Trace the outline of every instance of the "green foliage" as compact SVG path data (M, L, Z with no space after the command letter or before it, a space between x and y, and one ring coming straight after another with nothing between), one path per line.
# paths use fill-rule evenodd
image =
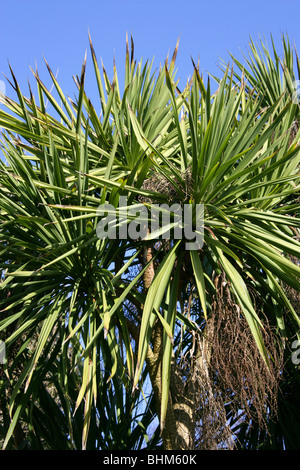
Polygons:
M216 276L224 275L266 365L273 360L264 341L264 314L275 328L281 343L286 345L299 331L299 311L291 302L285 286L299 293L300 277L299 251L299 105L291 100L292 84L296 79L289 40L284 39L284 56L282 65L276 51L274 62L263 44L267 66L252 42L253 59L248 61L249 72L234 58L239 73L226 68L215 93L211 95L209 80L206 86L195 64L192 80L180 91L175 72L176 47L172 59L156 74L152 72L152 63L136 63L127 42L124 91L120 92L116 66L111 82L104 68L100 70L91 40L90 45L101 108L97 111L86 93L85 84L86 57L79 78L74 78L78 88L77 102L68 101L47 64L57 97L46 88L37 71L33 72L39 97L24 97L12 72L13 84L18 100L3 97L4 110L0 110L1 143L4 160L0 162L0 243L2 278L0 286L0 330L8 351L8 360L2 371L1 396L3 448L19 446L15 436L19 425L26 439L22 444L35 449L138 449L144 446L151 450L161 445L153 392L143 386L150 382L145 358L158 322L163 328L161 425L165 421L169 392L171 360L191 347L192 331L201 336L212 309ZM150 289L144 290L142 280L149 264L141 267L140 255L149 245L149 240L99 239L95 230L101 218L97 211L100 204L109 203L118 210L119 196L126 196L132 210L148 205L140 200L170 202L170 190L179 204L204 204L204 247L199 251L185 252L184 240L172 241L167 249L162 242L154 248L157 267ZM156 174L165 180L166 191L158 191L154 183L147 188L145 181L155 181ZM191 294L190 311L180 308ZM239 433L247 434L238 421ZM259 299L256 304L252 297L253 290ZM53 111L47 111L46 101ZM282 434L277 441L282 445Z

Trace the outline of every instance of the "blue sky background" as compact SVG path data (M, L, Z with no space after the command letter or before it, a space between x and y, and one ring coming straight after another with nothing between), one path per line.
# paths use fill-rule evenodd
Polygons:
M214 74L218 73L218 66L221 58L226 61L230 60L229 52L242 59L241 51L247 52L250 34L255 42L263 35L269 41L271 32L279 51L281 50L281 33L288 33L291 43L295 43L300 53L300 0L256 0L244 3L240 0L197 0L155 0L149 1L125 0L104 1L88 0L0 0L0 80L4 80L2 73L10 77L8 62L10 63L20 84L23 94L28 95L27 78L34 85L34 80L29 66L34 68L37 61L39 73L46 86L51 86L51 81L43 60L43 54L55 74L58 70L58 80L64 92L69 96L74 97L75 87L72 76L79 73L86 49L88 53L86 91L92 100L96 95L96 85L92 73L92 64L89 51L88 30L90 31L98 60L102 59L111 78L112 74L113 55L115 55L119 78L122 84L125 54L125 33L132 34L135 45L135 59L151 59L155 57L154 65L158 67L165 59L169 51L171 56L179 35L180 43L177 61L178 75L184 84L192 72L191 55L196 62L200 57L200 68L205 74L207 70ZM7 85L6 89L8 96L13 96Z

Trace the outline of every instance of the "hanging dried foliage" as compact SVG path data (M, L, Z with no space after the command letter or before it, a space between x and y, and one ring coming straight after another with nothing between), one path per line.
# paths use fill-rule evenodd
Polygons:
M268 430L267 419L276 419L278 398L280 391L280 378L283 368L283 348L273 328L265 316L263 320L264 327L262 334L269 358L269 367L264 361L253 336L240 308L231 297L228 285L224 275L220 277L209 318L202 333L194 334L193 348L182 355L180 363L181 372L185 377L185 393L192 395L195 405L196 436L195 441L195 448L208 450L225 448L234 450L235 444L233 432L228 422L228 409L230 408L233 416L239 413L249 424L256 422L261 429Z
M263 321L264 327L262 331L265 346L268 352L269 363L268 367L263 359L252 334L250 328L239 307L231 298L228 286L223 280L223 287L217 290L212 308L212 315L206 328L205 339L207 344L204 353L207 363L206 365L212 386L216 390L216 394L222 396L223 403L229 403L234 413L242 409L249 422L256 421L261 428L266 428L267 424L265 418L272 410L272 418L276 417L280 378L283 366L283 347L274 329L270 324L265 315Z

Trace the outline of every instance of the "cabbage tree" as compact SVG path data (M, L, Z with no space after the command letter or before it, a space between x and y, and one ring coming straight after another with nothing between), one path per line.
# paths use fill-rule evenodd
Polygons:
M141 448L188 449L234 447L234 433L255 422L263 433L269 426L268 416L275 416L284 361L289 357L291 341L299 336L299 310L290 293L298 295L300 284L299 249L299 154L298 104L286 86L295 79L288 64L283 64L284 82L270 70L261 70L278 88L269 98L271 86L262 87L262 78L236 61L235 68L225 67L215 91L211 91L211 79L205 80L194 62L192 79L183 85L176 77L175 63L177 51L155 73L152 62L136 62L127 42L124 81L120 87L116 66L111 80L103 66L101 70L90 38L90 49L99 96L94 105L86 92L86 57L79 76L73 77L78 91L75 101L65 95L47 62L46 66L53 82L52 92L44 84L37 70L32 70L37 89L25 97L12 70L10 83L17 98L3 97L0 118L3 159L0 164L1 266L0 331L8 352L1 379L3 447L129 449ZM189 233L177 212L189 215ZM279 56L270 65L279 71ZM286 62L294 51L286 50Z

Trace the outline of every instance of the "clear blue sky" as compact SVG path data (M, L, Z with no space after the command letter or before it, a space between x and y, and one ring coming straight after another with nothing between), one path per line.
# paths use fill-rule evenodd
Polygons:
M250 35L256 41L263 35L269 40L271 32L280 51L282 33L288 32L291 42L295 42L300 53L300 0L253 0L246 2L239 0L154 0L150 1L136 0L83 0L0 0L0 80L4 80L2 73L10 77L8 62L9 61L21 86L23 93L27 95L27 79L34 83L29 66L34 68L37 61L40 76L47 85L51 83L43 59L43 54L54 72L58 72L58 79L65 93L72 96L75 90L72 76L80 73L81 65L86 50L88 50L87 77L86 87L88 95L92 98L96 87L91 75L92 65L89 53L88 30L91 34L98 59L102 58L107 70L111 74L114 54L121 79L124 66L126 32L134 38L136 59L151 59L154 55L156 67L165 60L168 52L172 53L178 37L180 36L180 44L177 63L178 75L184 83L192 72L191 55L196 62L200 57L200 68L203 72L207 70L217 74L220 59L229 60L229 51L242 58L240 50L247 51Z

